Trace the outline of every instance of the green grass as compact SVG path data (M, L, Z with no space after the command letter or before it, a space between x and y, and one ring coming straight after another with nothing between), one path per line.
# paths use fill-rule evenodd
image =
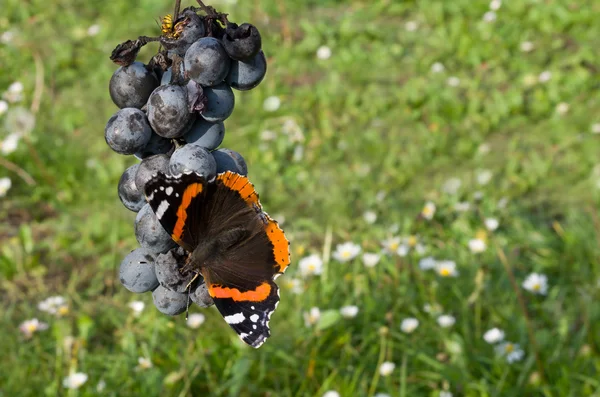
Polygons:
M0 32L14 31L12 43L0 45L0 93L16 80L24 84L24 100L9 107L34 108L36 126L14 153L0 157L0 177L9 176L14 185L0 201L0 331L0 396L58 395L157 396L318 396L335 389L343 396L372 396L376 391L396 396L436 396L446 388L456 396L600 396L600 293L599 136L590 132L600 116L600 3L590 0L506 0L493 23L483 22L488 1L276 1L213 3L237 21L250 21L260 28L270 67L265 81L252 92L236 93L236 110L227 121L224 145L243 154L266 211L285 219L284 228L291 241L292 265L280 282L283 298L272 320L272 336L259 351L244 347L214 309L202 310L208 319L197 331L186 327L183 316L168 318L153 308L151 294L135 295L121 287L116 274L121 259L137 245L133 231L134 214L123 208L116 194L118 178L135 159L111 152L104 142L103 127L115 108L108 95L108 82L115 67L107 58L116 44L143 34L158 34L157 19L172 9L170 2L60 0L55 2L3 0ZM429 256L457 261L458 278L442 278L417 266L421 255L385 256L375 268L363 267L360 257L349 263L339 263L329 256L339 242L354 241L366 252L379 252L382 240L392 235L418 235ZM491 327L499 327L526 351L523 360L509 365L481 336ZM284 284L299 275L297 261L312 252L325 256L324 275L303 280L304 292L296 296ZM498 217L501 228L488 235L488 248L481 254L470 253L467 243L483 228L482 217ZM52 295L66 296L71 311L59 319L37 309L38 302ZM530 272L546 273L550 284L547 296L534 295L520 286ZM435 303L457 318L453 328L441 328L422 306ZM51 327L24 340L17 326L35 316ZM63 377L74 370L88 374L89 380L77 391L62 388ZM290 120L303 132L304 142L292 142L282 131ZM323 316L316 326L306 327L302 313L319 306ZM400 331L400 321L407 317L417 317L421 324L411 335ZM438 209L431 222L417 217L426 201L434 201ZM336 312L348 303L360 307L356 319L342 319ZM279 111L263 111L263 101L274 94L283 100ZM441 189L449 178L460 178L462 186L454 196ZM147 309L136 319L127 305L131 300L144 300ZM5 165L8 161L29 174L36 184L30 185ZM381 361L393 361L397 366L389 377L378 376ZM475 176L484 168L493 172L492 182L480 187ZM314 54L320 45L332 47L330 60L318 60ZM367 224L361 215L369 209L378 213L376 224ZM138 357L150 357L154 367L138 371ZM458 214L454 204L470 201L472 210ZM264 129L278 133L275 141L261 142ZM519 43L529 40L536 46L532 52L521 52ZM547 83L537 83L537 75L546 70L553 74ZM0 138L10 132L4 124L9 115L0 116ZM100 33L90 38L85 31L93 24L100 24ZM429 70L434 62L442 62L446 71L436 74ZM63 348L66 335L76 338L72 350ZM157 47L145 49L138 59L148 60ZM555 111L561 101L570 105L566 115ZM446 84L451 75L461 79L458 88ZM418 21L416 32L404 29L407 21ZM518 287L513 289L507 268L513 272ZM107 385L100 395L95 388L102 379Z

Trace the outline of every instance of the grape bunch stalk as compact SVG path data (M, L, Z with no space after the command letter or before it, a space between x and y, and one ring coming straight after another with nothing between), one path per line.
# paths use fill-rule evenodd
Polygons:
M226 14L220 13L198 0L199 7L192 6L179 11L181 0L177 0L174 14L162 17L161 34L157 37L142 36L135 40L128 40L116 47L109 58L119 66L112 76L109 86L110 96L119 109L109 120L105 129L105 139L110 148L119 154L132 155L142 161L124 170L118 185L118 196L126 208L137 213L135 221L135 234L140 246L125 257L120 266L120 281L129 290L137 293L152 292L154 303L158 310L167 315L178 315L187 310L190 300L203 308L214 304L203 281L192 283L194 275L181 273L180 264L185 262L186 252L174 242L169 234L165 231L144 197L144 187L158 171L170 175L193 171L209 180L223 172L230 171L243 175L248 173L246 162L240 154L227 148L219 148L225 136L224 122L233 112L235 99L232 89L243 91L256 87L264 78L267 68L266 57L261 48L261 37L257 28L249 23L238 25L229 21ZM160 50L146 63L136 60L139 50L145 45L157 42Z

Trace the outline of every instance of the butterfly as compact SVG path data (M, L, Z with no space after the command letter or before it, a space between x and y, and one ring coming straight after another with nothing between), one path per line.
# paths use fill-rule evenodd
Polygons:
M270 335L269 321L279 302L278 285L273 281L285 271L290 262L289 242L277 222L262 210L258 195L247 177L233 172L227 171L209 180L194 172L170 176L158 172L144 187L146 199L165 230L171 235L172 239L189 253L182 270L191 270L202 275L215 305L225 320L244 342L255 348L260 347Z

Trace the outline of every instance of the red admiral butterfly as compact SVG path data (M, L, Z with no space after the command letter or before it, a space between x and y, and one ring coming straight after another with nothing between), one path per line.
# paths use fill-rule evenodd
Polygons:
M270 335L269 320L279 301L279 291L274 279L285 271L290 262L289 243L283 231L269 215L262 211L258 195L247 177L227 171L208 181L197 173L187 173L171 177L158 172L145 186L145 197L162 225L175 241L190 254L182 270L191 270L201 273L216 307L227 322L245 343L257 349Z

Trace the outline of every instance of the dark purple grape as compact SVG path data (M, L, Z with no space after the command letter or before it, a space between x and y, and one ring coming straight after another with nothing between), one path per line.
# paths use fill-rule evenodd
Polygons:
M261 48L261 37L257 28L251 24L245 23L239 26L234 23L229 23L226 28L222 41L223 46L230 57L235 60L242 60L249 59L255 56Z
M139 191L142 192L144 191L146 183L156 174L160 172L167 174L169 166L170 159L168 155L162 154L151 156L146 158L140 163L135 176L135 184Z
M221 121L223 121L229 117L233 111L235 103L235 97L231 88L227 83L224 82L212 87L204 87L204 94L207 99L206 104L206 108L201 112L201 116L207 121L215 123Z
M257 86L263 79L267 70L267 64L265 55L263 51L259 51L259 53L247 61L232 61L230 70L225 80L232 88L242 91L249 90Z
M188 294L184 293L184 294L172 291L160 285L152 293L154 305L160 312L167 315L174 316L182 313L187 309Z
M175 138L180 137L187 132L195 120L195 114L190 113L188 107L187 94L185 89L176 85L164 85L155 89L148 101L148 117L150 124L156 133L165 138Z
M216 162L217 174L227 171L231 171L243 175L248 175L248 170L247 165L245 161L241 155L237 152L230 149L223 148L213 151L212 154Z
M212 86L218 84L224 80L229 71L230 63L230 59L219 40L212 37L204 37L199 40L190 46L185 55L184 62L186 74L193 80L203 86Z
M176 175L188 171L193 171L203 176L208 180L209 180L216 176L216 172L217 166L214 158L208 150L200 146L187 144L177 149L172 155L169 167L170 175Z
M129 291L139 293L150 291L156 288L159 284L158 280L155 274L155 256L150 252L142 248L138 248L127 255L121 263L119 273L120 281Z
M170 156L176 147L171 139L161 137L153 131L149 141L145 147L133 155L140 160L153 155L160 154L165 154Z
M119 180L118 187L118 194L121 201L126 208L132 211L137 212L147 203L142 192L135 184L135 176L140 164L134 164L134 165L126 169Z
M116 112L109 120L105 129L105 139L110 148L116 152L122 154L132 154L144 148L148 143L152 135L152 131L145 114L141 110L134 108L125 108Z
M212 150L216 149L222 142L224 138L225 130L223 122L211 123L202 118L198 118L190 130L183 137L188 144L192 144Z
M135 233L137 241L140 243L141 247L152 253L158 254L166 252L176 246L176 244L165 230L149 205L144 205L137 215L135 221Z
M160 285L172 291L180 293L186 293L188 288L187 287L196 274L192 272L181 273L181 267L186 263L187 255L184 250L179 247L158 256L156 260L156 275Z
M196 304L201 307L208 307L213 305L214 303L212 299L209 294L207 287L205 283L198 283L196 287L192 289L190 295L190 299Z
M114 103L120 108L136 108L141 109L146 103L150 95L159 84L158 80L153 71L148 69L142 62L135 62L130 65L120 67L116 70L111 78L109 85L109 89L110 95Z

